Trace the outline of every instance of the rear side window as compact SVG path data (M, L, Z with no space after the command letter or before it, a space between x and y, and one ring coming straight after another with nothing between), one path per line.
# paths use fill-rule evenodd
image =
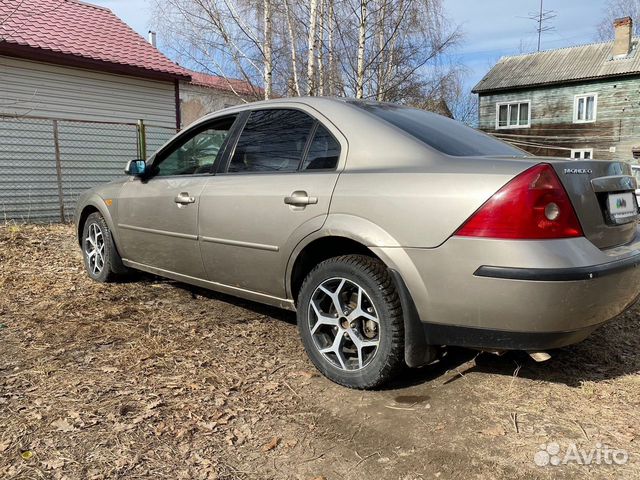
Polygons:
M340 146L336 139L322 125L318 125L308 152L303 164L302 170L311 170L332 169L336 168L340 154Z
M298 170L315 120L301 111L282 109L258 110L251 113L241 134L228 168L228 172L288 172Z
M524 156L529 154L523 151L454 120L426 111L390 104L359 102L350 102L360 108L393 125L435 149L445 154L455 156L478 156L491 155Z

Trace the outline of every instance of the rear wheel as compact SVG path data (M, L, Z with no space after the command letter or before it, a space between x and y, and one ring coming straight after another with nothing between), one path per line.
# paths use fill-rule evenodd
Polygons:
M100 213L94 212L88 216L83 227L82 240L82 247L85 269L90 277L95 280L101 282L110 282L116 280L119 276L127 271L123 264L114 244L109 227Z
M327 377L337 383L353 388L366 389L378 387L394 376L404 365L404 325L400 301L392 280L384 264L376 259L360 255L347 255L326 260L315 267L309 274L302 285L298 303L298 326L305 349L315 366Z

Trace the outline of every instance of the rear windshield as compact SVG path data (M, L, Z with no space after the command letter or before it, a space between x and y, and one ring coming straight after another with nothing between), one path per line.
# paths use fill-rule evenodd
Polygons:
M527 153L481 132L446 117L422 110L390 104L355 101L352 104L376 116L397 127L435 149L445 154L455 156L475 156L492 155L523 156Z

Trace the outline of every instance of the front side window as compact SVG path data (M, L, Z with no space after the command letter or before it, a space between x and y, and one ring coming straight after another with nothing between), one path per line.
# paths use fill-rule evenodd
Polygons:
M229 117L186 134L185 138L160 157L154 164L154 176L186 175L210 172L215 161L220 156L223 144L236 117Z
M574 159L592 159L593 157L593 150L592 148L588 148L586 149L572 149L571 152L571 158Z
M596 120L597 106L597 94L592 94L576 95L574 102L574 123L582 123L593 122Z
M530 127L530 101L524 102L497 103L497 128L521 128Z
M315 121L308 115L301 111L286 109L274 109L272 110L258 110L251 113L237 143L235 150L228 167L228 172L232 173L269 172L290 172L297 171L300 165L310 133Z

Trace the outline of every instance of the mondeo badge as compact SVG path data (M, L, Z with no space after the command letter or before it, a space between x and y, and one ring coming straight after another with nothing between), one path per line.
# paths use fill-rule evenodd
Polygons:
M565 168L564 171L565 174L589 174L593 173L592 169L582 168Z

